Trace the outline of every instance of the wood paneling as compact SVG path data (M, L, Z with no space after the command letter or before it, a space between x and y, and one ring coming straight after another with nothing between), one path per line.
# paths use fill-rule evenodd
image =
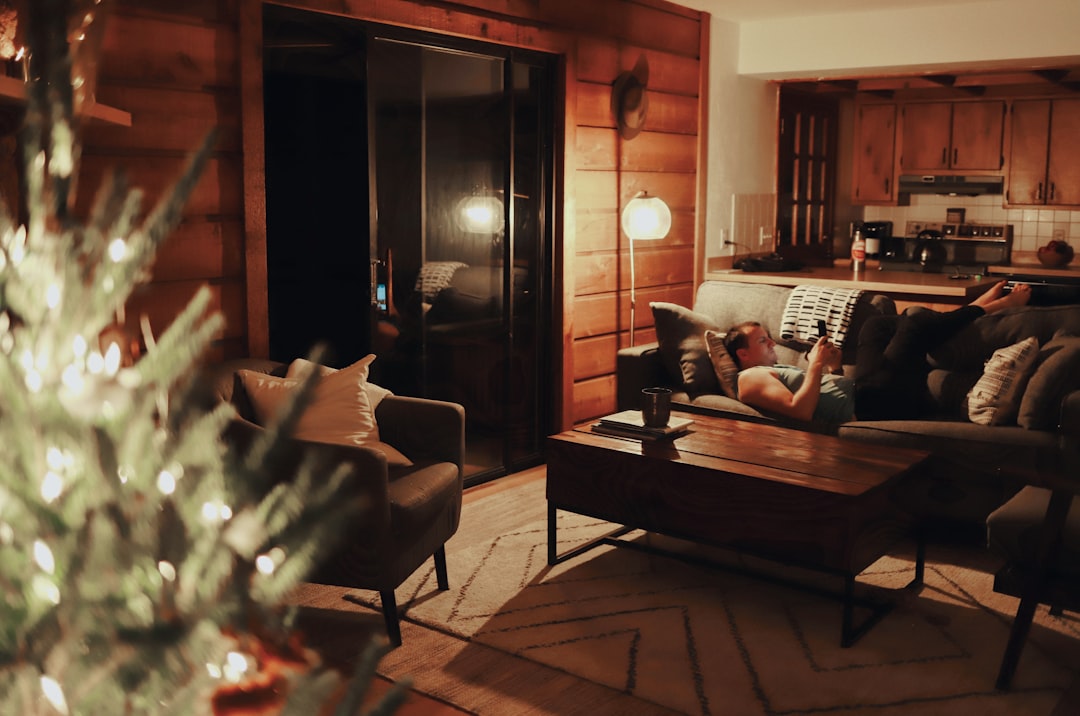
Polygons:
M690 304L693 294L694 256L701 219L697 202L703 61L700 48L705 14L658 0L282 0L297 7L555 53L564 57L563 111L558 113L557 203L554 335L557 347L565 338L564 352L556 354L554 372L561 389L554 392L559 427L615 410L614 353L628 342L629 279L627 244L619 229L619 210L639 189L664 198L674 212L673 230L665 241L641 250L638 266L637 341L653 339L650 299ZM129 321L146 312L157 332L163 330L201 283L209 283L228 325L213 347L212 356L261 355L267 347L264 178L262 173L261 4L258 0L121 0L107 25L98 86L99 99L133 114L131 129L96 126L86 130L78 209L86 211L92 190L111 167L126 165L133 184L146 189L148 206L177 176L185 155L212 125L220 131L215 154L184 212L184 222L159 252L152 282L131 299ZM610 106L611 87L620 71L631 68L642 54L648 60L650 108L644 132L632 141L619 139Z

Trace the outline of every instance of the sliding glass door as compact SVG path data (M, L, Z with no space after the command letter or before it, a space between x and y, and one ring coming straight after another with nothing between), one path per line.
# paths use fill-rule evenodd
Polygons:
M461 402L467 413L467 480L476 482L540 462L550 417L551 231L549 224L553 164L554 64L551 56L279 8L267 9L267 67L280 68L267 78L267 128L268 237L272 346L294 355L317 336L335 348L343 365L368 350L377 354L372 379L399 394ZM319 240L341 245L319 253L317 275L295 232L312 215L335 218ZM334 325L291 325L301 318L288 306L316 306L330 291L343 311L331 311ZM297 135L318 152L295 152L270 142L296 141ZM289 294L299 274L303 295ZM326 113L316 120L305 116L315 108ZM303 208L287 200L303 194ZM355 316L358 299L366 307ZM321 283L330 275L344 280ZM274 185L287 189L271 196Z

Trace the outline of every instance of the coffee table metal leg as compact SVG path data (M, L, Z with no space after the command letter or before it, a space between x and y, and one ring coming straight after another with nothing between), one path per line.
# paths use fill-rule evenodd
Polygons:
M846 648L853 644L870 629L893 610L896 603L892 601L880 602L856 599L854 592L857 575L845 574L842 601L841 647ZM917 534L916 559L913 578L902 590L917 592L923 587L925 565L925 545L924 536L921 532ZM856 605L865 607L871 610L870 615L859 625L854 625L854 609Z
M557 552L557 508L549 502L548 507L548 565L552 566L578 556L602 544L619 545L617 538L630 532L635 528L623 526L590 540L560 555Z

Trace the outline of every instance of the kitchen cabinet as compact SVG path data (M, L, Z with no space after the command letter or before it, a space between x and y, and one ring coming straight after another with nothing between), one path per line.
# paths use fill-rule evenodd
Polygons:
M1011 107L1010 128L1010 153L1007 179L1006 204L1014 205L1080 206L1080 99L1033 99L1015 101Z
M901 169L905 172L971 171L999 171L1003 164L1002 148L1005 110L1005 101L994 100L962 102L925 102L909 103L904 106L903 116Z
M893 103L865 104L857 106L855 125L853 187L852 196L854 204L893 204L896 200L894 176L895 170L897 105Z

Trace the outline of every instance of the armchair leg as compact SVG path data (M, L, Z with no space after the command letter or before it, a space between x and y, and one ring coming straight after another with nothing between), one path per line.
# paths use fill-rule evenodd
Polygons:
M402 644L401 634L395 594L393 590L383 590L379 592L381 601L387 636L392 646L398 647Z
M440 546L434 553L435 568L438 586L439 590L444 591L449 589L447 566L446 561L445 546Z
M1022 652L1038 603L1038 598L1026 598L1021 601L1016 613L996 682L996 688L1000 690L1008 690Z
M1051 494L1041 527L1035 553L1034 565L1025 576L1020 603L1018 607L997 678L996 686L1000 691L1008 689L1017 666L1036 610L1042 598L1047 575L1056 556L1061 534L1073 497L1067 490L1055 489Z

